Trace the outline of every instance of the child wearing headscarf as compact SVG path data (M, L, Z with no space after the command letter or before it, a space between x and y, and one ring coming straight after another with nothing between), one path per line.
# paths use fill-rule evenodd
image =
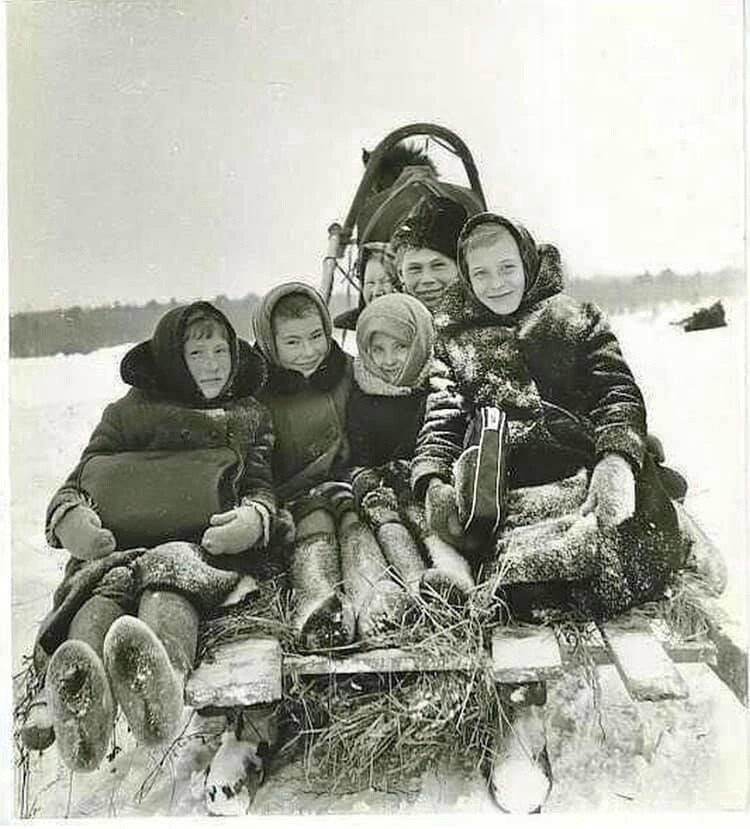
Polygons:
M465 593L473 585L466 562L448 545L427 532L423 512L406 494L410 494L406 470L415 450L417 437L422 425L427 397L431 390L441 399L452 399L452 392L443 380L441 367L435 362L433 352L435 333L431 314L419 300L407 294L390 294L376 299L363 310L357 325L358 356L354 362L354 382L347 413L347 431L351 448L352 484L355 498L375 528L387 559L398 571L407 588L418 590L426 584L436 588L454 588ZM409 542L415 534L424 548L431 567L427 569L416 545ZM411 533L401 526L402 515Z
M221 311L204 301L171 309L159 321L151 338L133 347L121 361L120 374L130 391L105 409L75 469L51 499L46 516L47 543L70 553L63 580L55 593L53 608L41 625L34 658L39 666L46 664L46 697L52 716L56 741L64 762L73 772L93 771L105 757L118 706L139 743L153 746L173 736L182 716L184 683L195 662L200 613L218 606L239 581L239 569L264 561L270 524L276 513L270 464L273 436L270 414L255 396L265 378L265 367Z
M362 310L377 297L400 291L401 289L396 269L394 257L389 245L383 242L370 242L360 246L355 268L355 277L360 287L358 306L338 314L333 321L334 328L354 330Z
M417 494L427 496L428 506L455 483L460 495L462 483L454 473L454 463L463 452L466 428L481 406L497 406L507 414L509 435L508 474L511 488L543 486L572 477L586 468L579 512L593 520L595 557L589 562L592 572L563 574L559 558L549 561L549 578L543 577L541 555L531 550L523 566L537 568L524 581L578 583L578 587L562 588L561 596L576 599L593 617L608 617L659 595L682 556L676 514L646 447L646 412L643 397L605 316L592 304L579 302L564 293L559 252L552 245L537 245L526 229L501 216L486 213L471 217L463 228L458 243L459 281L450 289L436 318L439 354L447 361L464 405L448 412L443 405L434 418L428 401L425 427L419 438L411 479Z
M320 650L350 644L357 634L367 640L392 618L398 623L406 608L405 594L388 576L388 566L370 529L359 519L346 478L351 460L346 424L347 405L352 386L352 360L332 338L332 324L326 304L314 289L302 282L287 282L272 289L261 301L254 318L256 347L268 364L268 382L259 397L271 412L276 440L272 457L275 491L294 519L295 537L290 557L290 572L294 598L293 623L300 647L306 650Z
M647 449L646 414L644 399L603 312L564 293L559 251L551 245L538 245L525 228L501 216L485 213L472 216L462 229L457 246L458 281L447 289L435 317L438 355L447 363L463 403L453 407L429 399L412 469L413 491L425 499L430 526L440 535L453 534L446 522L451 502L454 525L465 505L471 448L464 448L467 431L485 406L500 409L507 417L508 514L495 538L487 538L486 549L493 552L494 582L516 618L555 608L580 611L590 618L611 617L638 603L659 597L684 556L675 511ZM540 700L515 688L503 710L513 725L498 736L490 784L497 803L507 811L538 811L550 791L550 777Z

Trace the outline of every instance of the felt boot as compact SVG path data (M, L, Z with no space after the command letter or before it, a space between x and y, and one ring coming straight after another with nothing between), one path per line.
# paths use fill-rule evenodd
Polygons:
M419 593L422 576L426 568L417 544L409 530L402 522L399 513L396 495L390 488L380 487L366 496L362 505L362 510L375 533L386 560L394 569L407 592L415 596Z
M107 634L104 644L104 661L114 695L122 710L137 741L147 745L157 744L173 736L177 729L183 709L184 674L177 672L173 667L164 644L145 622L131 616L123 616L114 623Z
M335 530L335 518L325 499L317 499L295 509L296 537L292 553L291 580L295 598L293 624L301 649L312 651L347 645L353 641L355 633L355 615L351 604L342 591L342 577L339 545Z
M68 639L83 642L89 645L96 655L101 659L104 638L113 621L124 613L123 609L118 602L106 596L96 595L85 601L73 618L68 629ZM25 746L31 750L43 751L55 741L54 720L47 698L46 692L43 688L37 695L31 705L21 730L21 736Z
M67 640L54 652L47 669L46 682L47 700L50 708L58 748L65 763L71 770L87 772L95 770L103 759L108 747L114 724L115 708L109 683L101 659L87 643L75 640Z
M141 596L137 615L157 636L163 644L175 671L185 677L194 667L197 645L199 622L199 615L192 602L180 594L163 590L155 591L145 590Z
M357 625L360 638L366 640L392 629L401 626L413 603L406 591L391 578L389 566L372 531L359 517L355 509L353 499L338 499L336 505L339 516L339 534L343 576L346 594L351 598L357 618Z
M54 724L50 708L47 702L46 690L43 688L34 698L29 706L20 731L21 739L25 747L30 751L43 751L55 741Z
M518 706L512 704L505 707L511 724L503 723L498 734L490 777L490 789L496 805L504 812L518 814L538 813L547 799L552 785L552 776L546 748L542 706L525 704Z
M405 521L414 536L420 539L426 552L429 566L424 570L421 576L420 593L427 599L438 595L456 605L464 604L475 584L470 565L466 558L451 545L429 530L426 519L424 507L416 502L411 502L403 508Z

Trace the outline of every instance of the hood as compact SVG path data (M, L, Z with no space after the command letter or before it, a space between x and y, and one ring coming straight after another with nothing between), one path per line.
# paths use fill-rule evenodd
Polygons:
M195 406L217 406L229 399L251 395L262 385L265 379L265 369L262 359L252 351L249 343L238 338L232 324L222 312L208 302L197 302L171 309L159 321L151 338L138 344L128 351L121 361L120 372L123 382L135 388L159 392L177 401ZM229 379L222 393L212 400L206 400L194 380L184 360L183 340L187 319L197 310L205 310L218 317L225 324L228 334L232 365Z
M530 233L521 225L494 213L480 213L468 219L459 236L457 261L460 280L457 287L449 289L444 308L450 316L456 311L460 317L484 316L501 319L476 298L467 274L464 250L466 238L479 226L485 224L494 224L505 228L514 238L518 246L524 270L525 282L524 294L518 309L506 317L510 321L521 311L541 300L560 292L563 288L563 276L559 252L555 246L547 244L537 245ZM464 306L459 310L457 302Z
M327 339L331 342L332 332L332 323L328 309L322 297L316 290L306 283L295 281L290 281L277 286L267 293L256 308L253 318L253 326L257 347L271 366L279 367L279 362L272 325L272 314L277 303L284 297L294 293L301 293L311 299L319 310Z
M418 385L424 374L425 368L431 360L435 334L432 316L425 306L412 296L405 294L390 294L376 298L361 312L357 325L357 341L358 353L366 369L376 376L380 373L368 354L371 337L378 332L388 334L403 342L410 344L410 348L405 364L394 384L403 387L413 387Z

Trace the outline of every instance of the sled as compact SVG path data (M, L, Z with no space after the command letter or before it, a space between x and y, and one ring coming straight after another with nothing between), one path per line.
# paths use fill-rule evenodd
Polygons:
M597 665L614 665L633 702L654 702L688 697L688 688L678 668L681 663L702 663L707 664L743 705L747 707L747 648L739 627L720 606L715 596L707 589L698 601L708 627L705 637L682 639L633 610L605 623L589 623L589 651ZM252 637L218 646L211 658L198 665L186 685L186 703L195 708L230 708L280 700L285 681L296 676L387 674L427 671L466 671L472 667L467 657L459 653L424 655L397 648L365 650L343 655L285 653L274 638ZM498 686L536 685L543 689L548 682L558 679L571 663L571 653L563 630L559 627L507 625L494 630L486 658ZM674 503L693 555L721 560L721 554L683 507Z
M402 127L388 134L370 154L365 171L343 223L333 222L328 229L328 242L326 254L323 260L320 291L326 302L330 302L336 276L351 289L361 290L361 286L355 276L353 257L342 263L352 246L369 240L367 226L359 226L368 198L373 197L373 188L385 155L402 141L424 135L426 143L431 142L456 155L462 161L469 183L469 188L462 188L437 180L465 199L472 201L476 210L486 210L486 202L475 163L469 149L455 133L444 127L429 123L413 123ZM355 226L358 231L355 239Z
M475 669L477 663L459 651L436 654L395 647L302 654L283 649L279 640L267 635L250 635L217 646L192 672L185 687L185 703L196 710L234 716L238 710L283 699L286 686L299 678L376 676L385 677L401 674L463 672ZM720 584L715 593L708 589L697 600L708 627L704 636L684 639L635 610L607 622L587 624L588 654L597 666L612 665L634 705L687 699L690 691L680 669L683 664L707 664L743 705L747 706L747 647L738 626L722 609L716 599L724 573L718 563L715 581ZM482 658L504 700L517 707L543 705L549 686L562 678L574 665L575 653L563 625L507 625L492 629ZM320 291L329 303L336 276L359 291L351 255L346 263L347 251L361 241L366 227L359 227L359 220L383 156L400 141L422 134L454 153L462 160L476 204L484 210L485 202L476 166L466 145L452 131L429 123L410 124L389 134L375 147L343 224L333 223L329 228ZM55 740L42 690L29 707L22 734L28 749L42 751ZM681 504L674 505L694 560L722 562L721 553Z

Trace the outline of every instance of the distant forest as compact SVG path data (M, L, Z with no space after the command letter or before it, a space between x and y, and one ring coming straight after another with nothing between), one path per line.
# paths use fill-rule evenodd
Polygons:
M119 304L87 308L76 306L61 310L38 312L21 312L10 316L10 357L32 357L57 354L86 353L102 348L145 339L150 336L159 318L167 311L179 303L173 299L165 304L153 300L143 305ZM653 307L666 302L678 301L693 304L742 294L744 287L743 273L736 269L726 269L713 273L677 274L668 269L654 275L647 272L633 277L601 277L568 280L566 291L579 299L593 302L610 314ZM249 337L252 313L259 300L257 295L249 294L242 299L233 299L221 295L210 300L226 314L242 337ZM330 306L333 315L357 302L356 292L349 297L342 293L333 294Z

